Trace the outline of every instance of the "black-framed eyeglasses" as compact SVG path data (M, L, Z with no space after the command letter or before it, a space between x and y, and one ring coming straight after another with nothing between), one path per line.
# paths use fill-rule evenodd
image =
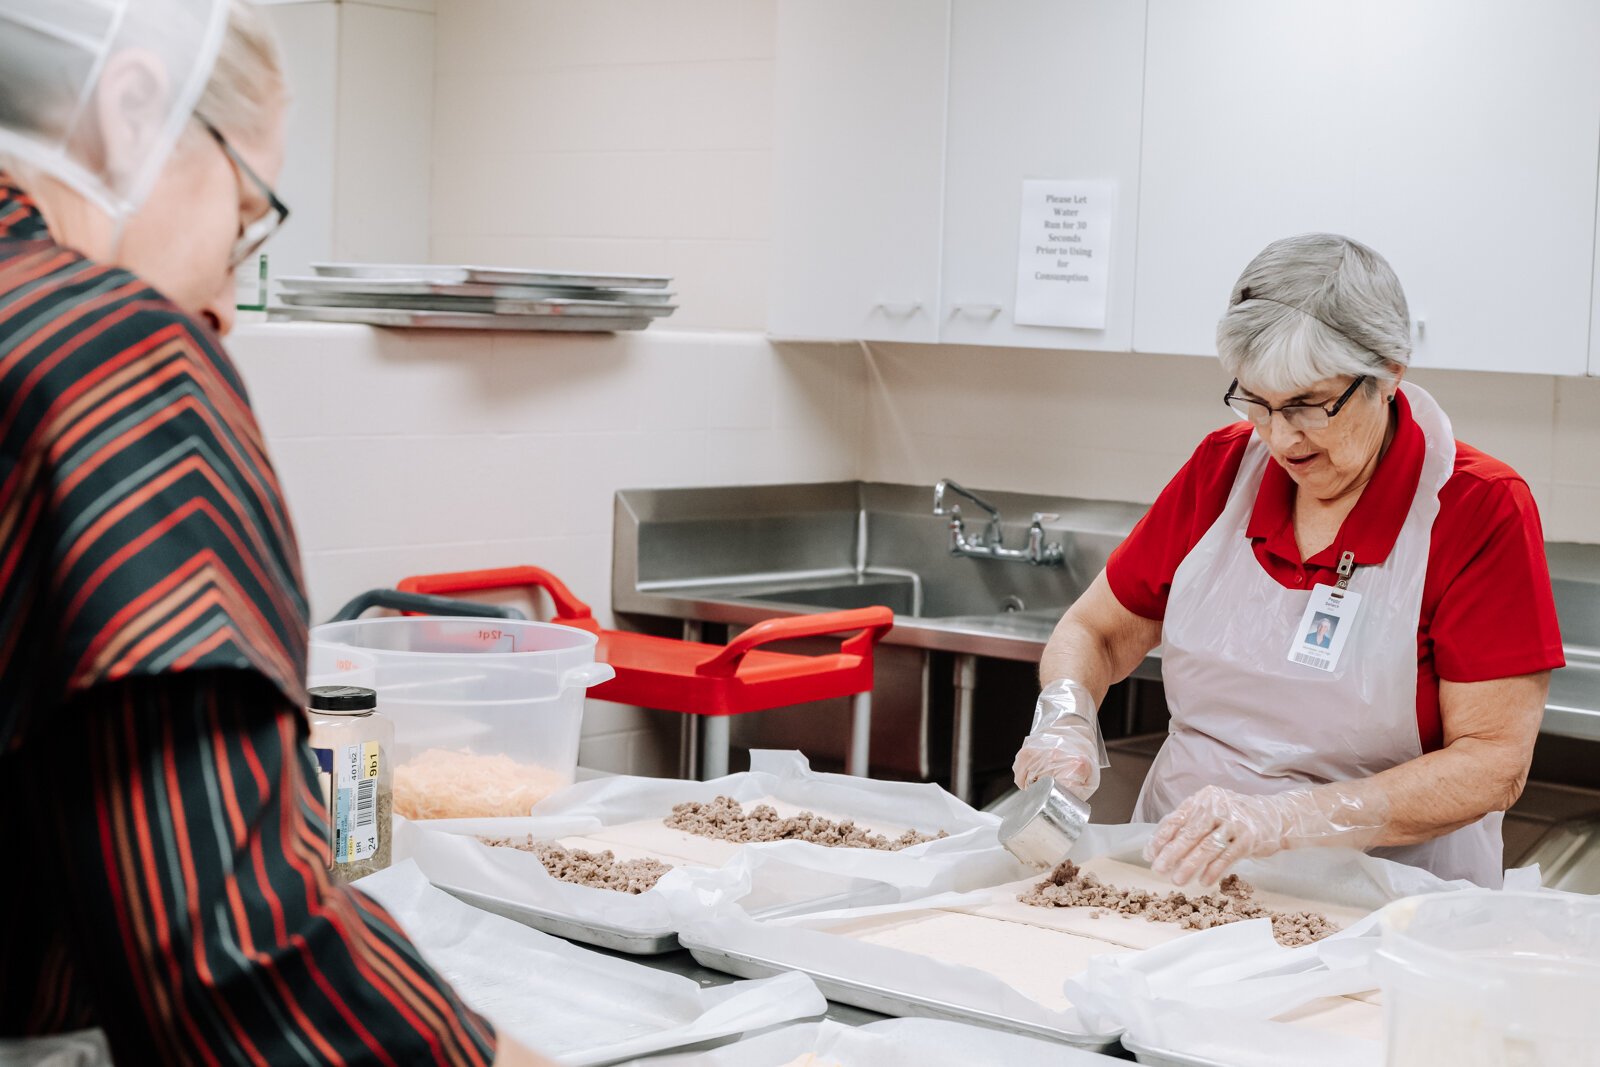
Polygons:
M289 209L270 186L245 161L213 123L196 112L195 118L217 143L233 165L238 175L252 184L269 205L268 211L252 223L242 222L230 259L230 269L235 269L254 255L282 226L289 216Z
M1326 427L1331 419L1342 409L1359 388L1371 376L1363 375L1357 377L1337 399L1328 404L1290 404L1275 408L1260 400L1238 395L1234 391L1239 385L1235 378L1222 399L1231 409L1257 426L1264 428L1269 424L1274 410L1282 415L1288 425L1299 430L1316 430Z

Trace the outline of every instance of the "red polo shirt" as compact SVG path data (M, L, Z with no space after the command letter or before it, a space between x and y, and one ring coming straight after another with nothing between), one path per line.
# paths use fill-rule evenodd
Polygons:
M1438 681L1473 682L1537 672L1565 665L1537 507L1525 482L1510 467L1458 441L1453 473L1439 494L1440 509L1433 527L1418 628L1417 718L1423 752L1443 746ZM1357 566L1383 563L1393 548L1420 480L1426 442L1402 391L1397 397L1398 423L1392 443L1331 546L1302 561L1293 529L1294 481L1275 461L1267 463L1246 531L1262 569L1286 589L1334 582L1337 563L1346 550L1354 553ZM1241 421L1209 434L1107 563L1107 579L1122 605L1144 618L1162 620L1176 569L1222 512L1253 429Z

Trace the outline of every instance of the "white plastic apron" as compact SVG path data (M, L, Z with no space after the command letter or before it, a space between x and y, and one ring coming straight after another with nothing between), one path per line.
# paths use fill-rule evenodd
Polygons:
M1285 589L1262 569L1246 531L1269 455L1259 436L1251 436L1224 511L1174 573L1163 629L1162 672L1171 718L1168 736L1144 784L1134 818L1156 822L1208 783L1255 796L1300 786L1367 777L1421 755L1416 711L1417 629L1438 493L1454 469L1455 445L1450 421L1428 393L1407 383L1402 388L1427 442L1419 486L1395 545L1382 565L1357 565L1349 587L1362 595L1360 609L1336 670L1328 672L1290 662L1286 657L1310 597L1310 588ZM1498 888L1504 873L1499 812L1426 844L1371 851L1428 870L1443 878L1463 878Z

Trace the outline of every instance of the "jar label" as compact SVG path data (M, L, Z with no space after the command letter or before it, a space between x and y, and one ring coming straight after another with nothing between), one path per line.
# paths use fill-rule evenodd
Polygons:
M338 777L337 788L329 811L334 836L333 855L336 863L350 863L369 858L377 852L379 844L377 798L381 759L378 741L343 746L338 750L334 763Z

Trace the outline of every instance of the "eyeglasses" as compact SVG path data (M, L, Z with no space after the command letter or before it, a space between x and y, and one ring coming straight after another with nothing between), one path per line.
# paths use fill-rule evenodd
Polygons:
M1344 392L1330 404L1290 404L1275 408L1260 400L1238 395L1234 391L1238 386L1238 379L1233 381L1223 399L1231 409L1258 427L1264 428L1269 424L1274 410L1282 415L1286 423L1297 430L1314 430L1325 428L1333 417L1340 411L1369 376L1363 375L1356 378Z
M252 223L241 222L239 233L230 257L230 270L235 269L248 260L279 230L289 216L289 209L279 198L270 186L250 167L219 130L207 119L197 113L194 117L207 131L232 163L238 175L252 184L269 206L268 211Z

